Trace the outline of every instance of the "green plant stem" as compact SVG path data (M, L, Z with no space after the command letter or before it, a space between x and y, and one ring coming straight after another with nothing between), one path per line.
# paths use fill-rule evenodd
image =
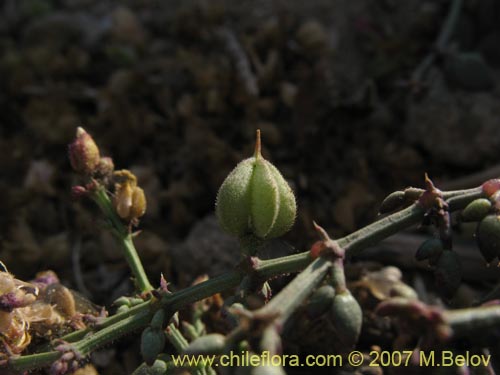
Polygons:
M151 319L153 313L150 307L151 301L147 301L142 304L138 305L123 313L104 319L93 332L88 329L75 332L62 338L66 340L81 340L74 343L75 347L87 354L98 347L111 342L126 333L145 327ZM422 220L424 211L418 204L414 204L407 208L383 218L337 241L340 246L345 249L347 255L353 255L389 236L415 224ZM188 304L211 296L216 293L236 287L245 275L243 271L234 270L227 273L177 292L164 296L161 301L162 307L169 311L176 311ZM307 271L311 278L308 282L316 283L328 268L321 258L312 263L308 250L301 253L280 258L261 261L257 263L253 272L262 279L267 279L288 273L299 271L311 263L311 268ZM49 365L59 357L59 352L51 351L43 353L14 357L10 359L9 364L14 370L23 371ZM462 208L473 200L484 196L480 187L461 191L444 193L449 199L450 209L455 210ZM282 295L286 291L296 287L299 275L281 292L272 299L288 304L280 311L286 315L296 304L298 300L288 303ZM459 322L458 316L450 315L451 321ZM500 315L500 307L495 307L499 310Z
M170 323L166 331L166 336L169 341L175 348L181 354L183 350L187 348L189 344L177 327L176 327L174 323Z
M83 356L86 356L96 349L106 344L116 340L126 334L130 333L143 327L148 324L152 316L152 312L148 309L126 318L86 336L79 341L72 344L75 351L79 353ZM40 353L24 356L15 357L10 360L10 366L17 371L27 371L48 365L58 359L62 353L58 351L52 351L48 352Z
M334 287L336 294L346 293L347 289L345 274L344 269L343 259L337 259L332 265L331 285Z
M267 304L256 312L256 315L260 314L265 315L269 312L279 314L279 321L284 323L295 310L309 295L314 289L323 279L327 274L333 264L324 258L320 257L315 260L311 263L299 274Z
M494 329L498 330L500 326L500 305L494 305L492 306L484 306L448 311L444 312L444 319L453 330L453 337L456 338L463 337L471 334L480 332L485 333Z
M153 290L153 288L148 279L142 264L135 248L131 234L128 227L125 225L117 214L108 195L103 187L98 187L91 195L91 196L103 213L105 217L109 220L113 228L113 232L124 252L124 255L135 279L136 286L141 293Z

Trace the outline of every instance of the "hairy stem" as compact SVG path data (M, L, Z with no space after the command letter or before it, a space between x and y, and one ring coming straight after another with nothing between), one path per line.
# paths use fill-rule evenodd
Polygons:
M331 267L331 262L325 259L320 257L307 266L298 276L283 289L266 305L259 310L256 314L260 313L265 314L268 312L279 313L279 322L285 322L288 318L295 310L309 295L314 289L323 279L327 274Z
M500 323L500 305L494 305L492 306L485 306L448 311L444 313L445 320L453 330L453 336L456 338L466 336L475 332L487 332L495 328L498 330Z
M317 285L326 274L331 264L329 261L319 258L313 262L308 250L301 253L280 258L257 262L254 271L258 277L264 280L288 273L300 271L309 265L304 275L299 275L270 301L277 301L272 305L282 304L279 311L285 318L306 297L313 285ZM115 340L123 335L145 327L152 318L151 300L134 307L127 311L105 319L92 331L88 329L72 333L61 338L68 341L81 340L74 343L75 348L86 354L99 347ZM383 218L347 236L337 240L338 245L345 249L346 255L352 256L386 238L421 221L425 211L416 203L407 208ZM163 308L169 311L176 311L188 304L227 290L236 287L245 275L244 271L235 270L177 292L164 296L160 302ZM50 351L42 353L13 357L9 361L11 368L20 371L28 370L49 365L60 356L60 352ZM473 200L484 196L480 187L456 192L445 193L451 210L461 209ZM447 313L453 327L467 327L466 320L460 310L455 313L451 312ZM500 315L500 307L495 307L485 313L492 318L487 321L492 324L497 321L496 314ZM142 281L144 286L151 287L145 276L141 278L140 274L135 276ZM101 200L99 204L110 204L109 197ZM291 291L296 294L296 298L289 299ZM303 283L305 278L306 283L301 286L297 285ZM139 261L138 267L142 269Z
M124 252L125 257L135 279L136 286L140 292L146 292L152 290L153 288L148 279L133 242L132 235L127 227L117 215L110 199L103 187L99 187L91 196L106 217L110 222L113 228L113 232Z

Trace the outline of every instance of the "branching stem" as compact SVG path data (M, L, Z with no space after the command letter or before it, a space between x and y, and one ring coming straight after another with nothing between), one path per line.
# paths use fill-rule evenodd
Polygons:
M263 280L285 274L299 271L307 267L305 271L298 275L293 281L270 301L271 307L279 305L282 317L287 317L307 296L309 291L322 280L331 266L331 262L321 257L313 261L308 251L297 254L258 262L253 272ZM109 343L126 334L144 328L150 321L154 312L151 307L152 299L117 315L106 318L93 329L87 329L66 335L62 339L73 343L74 347L85 356L100 347ZM407 208L383 218L347 236L337 240L338 245L345 249L347 256L352 256L390 236L421 221L425 212L416 202ZM222 275L173 293L165 295L160 302L165 311L176 311L189 304L235 287L240 283L245 274L243 270L234 270ZM451 327L462 330L476 329L476 321L485 316L484 325L497 325L500 320L500 306L486 308L482 307L477 311L473 309L451 311L446 313ZM46 366L57 360L61 353L53 351L22 356L12 357L9 362L11 368L17 371L24 371ZM120 241L128 254L127 259L142 290L152 290L147 279L134 247L128 236L123 236ZM473 200L483 196L481 188L451 192L445 192L443 195L448 202L451 210L461 209ZM116 228L119 233L124 233L121 221L115 222L116 216L113 210L109 211L111 203L105 192L100 192L95 199L98 204L114 225L121 224ZM293 294L296 298L288 298Z

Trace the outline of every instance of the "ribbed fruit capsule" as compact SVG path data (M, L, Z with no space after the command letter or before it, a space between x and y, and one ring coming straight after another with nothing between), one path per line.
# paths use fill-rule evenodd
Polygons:
M258 130L255 156L244 160L237 165L224 181L218 192L216 206L216 214L222 228L229 233L240 237L248 234L252 234L261 239L266 239L281 236L289 230L295 221L296 211L296 204L295 197L290 187L276 167L262 157L260 150L260 134Z
M464 222L472 222L479 221L486 217L490 211L492 204L490 200L484 198L480 198L475 200L468 204L462 212L461 217Z
M487 263L491 263L494 259L500 255L500 216L494 215L489 215L482 219L477 228L476 233L476 238L478 246L480 251Z
M351 349L357 342L362 326L363 316L361 308L356 300L349 291L345 291L336 295L332 304L331 313L334 327L340 339L347 349Z

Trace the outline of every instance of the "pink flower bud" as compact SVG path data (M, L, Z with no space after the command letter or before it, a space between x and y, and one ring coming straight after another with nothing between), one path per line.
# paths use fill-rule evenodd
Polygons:
M90 175L94 173L100 161L99 149L91 136L82 128L78 127L76 134L76 139L69 145L68 149L70 162L72 167L76 172L81 174Z
M77 200L85 196L88 192L86 188L82 186L76 185L78 186L73 186L71 189L71 195L74 200Z
M493 195L496 192L500 190L500 179L492 179L483 183L482 188L483 192L489 197Z

